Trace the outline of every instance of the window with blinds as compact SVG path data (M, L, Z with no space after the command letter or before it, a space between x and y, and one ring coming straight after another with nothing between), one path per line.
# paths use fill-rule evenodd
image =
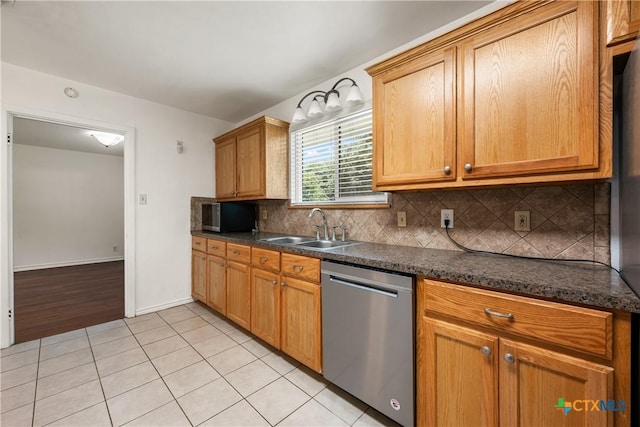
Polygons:
M384 204L388 203L387 194L372 191L372 111L369 109L325 123L293 132L291 136L291 205L325 205Z

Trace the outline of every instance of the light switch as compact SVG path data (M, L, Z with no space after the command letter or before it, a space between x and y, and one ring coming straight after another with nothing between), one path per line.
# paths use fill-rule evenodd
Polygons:
M139 204L142 205L146 205L147 203L147 194L139 194Z

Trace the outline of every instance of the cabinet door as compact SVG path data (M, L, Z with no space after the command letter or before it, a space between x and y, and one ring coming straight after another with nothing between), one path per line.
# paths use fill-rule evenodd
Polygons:
M552 172L581 171L599 168L599 150L597 8L597 2L587 1L553 2L462 41L459 53L460 78L459 133L461 151L458 171L464 179L503 177Z
M237 135L237 141L236 156L237 178L237 197L260 196L264 196L265 192L265 176L264 172L265 162L264 147L263 143L264 135L263 127L254 127Z
M251 271L251 332L276 348L280 348L280 289L279 274L259 269L253 268Z
M206 304L226 316L226 268L225 259L215 256L209 255L207 258L207 297Z
M417 381L418 393L417 411L418 415L417 425L432 426L498 426L498 337L425 317L421 317L418 331Z
M400 67L375 77L373 81L374 93L374 144L373 155L374 189L380 190L394 189L398 185L420 188L420 183L455 180L456 120L455 76L455 46L416 59Z
M592 401L603 400L607 402L613 398L613 369L591 362L520 343L501 339L500 344L500 424L506 426L613 426L613 411L593 410ZM565 414L565 406L570 403L574 406Z
M607 14L607 44L612 45L627 41L636 39L640 30L640 1L636 0L606 0Z
M282 277L283 283L281 297L282 308L281 313L281 350L315 371L321 372L321 289L319 285L308 282L286 277Z
M203 302L206 302L206 280L207 258L205 253L197 251L192 251L192 268L191 275L192 279L191 290L192 297Z
M215 148L215 157L216 199L227 198L234 198L236 193L236 141L235 137L231 137L223 141L216 143Z
M227 317L242 327L248 330L250 329L250 284L249 269L248 265L240 264L232 262L228 262L227 273Z

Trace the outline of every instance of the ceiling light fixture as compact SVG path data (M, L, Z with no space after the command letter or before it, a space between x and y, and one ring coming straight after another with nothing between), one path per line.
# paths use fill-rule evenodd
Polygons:
M124 138L122 135L104 132L96 131L92 131L91 136L97 140L101 144L108 148L108 147L113 146L121 142Z
M76 98L79 96L79 92L75 89L71 87L66 87L64 90L65 95L69 97L70 98Z
M329 91L313 90L302 97L297 106L292 119L292 123L301 123L305 122L310 118L320 117L326 113L332 113L342 110L343 106L340 101L340 94L338 87L343 81L347 80L352 83L344 103L344 106L350 107L364 103L363 97L361 92L355 81L350 78L346 77L337 81ZM302 108L302 104L305 99L311 95L315 95L312 100L306 113ZM320 103L321 99L324 103L324 111Z

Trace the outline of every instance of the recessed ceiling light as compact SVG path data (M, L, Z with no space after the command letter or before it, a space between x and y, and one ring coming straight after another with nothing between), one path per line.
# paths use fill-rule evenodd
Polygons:
M71 98L76 98L79 96L79 92L75 89L71 87L66 87L64 90L65 95Z

